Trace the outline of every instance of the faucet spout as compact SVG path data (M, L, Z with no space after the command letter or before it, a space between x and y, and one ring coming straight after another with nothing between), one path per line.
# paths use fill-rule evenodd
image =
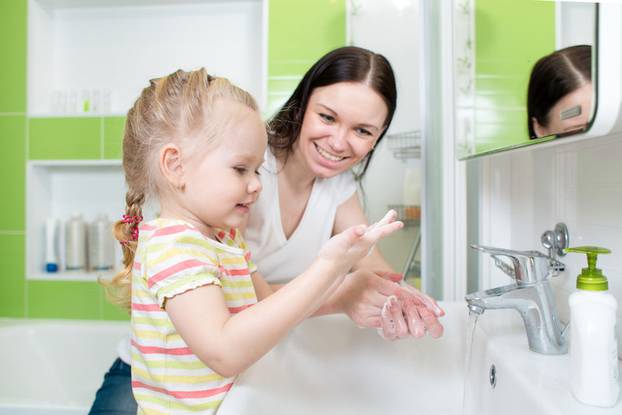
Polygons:
M567 352L567 342L562 334L563 328L559 321L550 286L546 279L537 283L526 285L512 284L469 294L465 297L470 311L481 315L486 309L513 309L519 312L525 326L530 350L544 354L563 354Z

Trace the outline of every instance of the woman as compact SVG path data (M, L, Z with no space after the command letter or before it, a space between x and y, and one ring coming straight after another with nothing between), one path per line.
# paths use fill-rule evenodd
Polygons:
M333 234L353 225L367 222L357 197L355 179L350 169L359 165L359 178L365 174L375 146L383 136L391 121L396 105L395 79L389 63L384 57L361 48L345 47L331 52L323 57L307 72L289 100L269 122L269 147L261 174L263 190L258 202L253 205L245 233L254 261L268 282L277 287L302 272L317 254L321 245ZM402 277L394 272L375 248L366 259L360 262L328 299L316 315L343 312L359 326L378 328L382 336L391 340L411 334L420 338L427 331L433 337L439 337L444 330L436 318L444 313L432 299L411 288L396 284ZM119 347L120 357L111 368L98 392L90 414L136 414L136 408L131 391L129 344Z
M309 265L322 245L330 236L358 223L367 222L356 193L355 179L359 179L365 174L376 146L390 125L396 106L396 88L392 68L384 56L356 47L343 47L328 53L309 69L290 98L268 123L268 149L261 173L263 188L261 197L253 207L245 234L255 261L269 282L276 283L287 281L297 275ZM382 328L383 335L391 339L406 336L409 332L419 338L428 329L433 337L441 336L442 328L432 310L442 313L433 300L413 289L409 290L381 277L389 275L391 268L375 248L327 302L322 312L344 312L360 326ZM384 310L394 317L381 319L381 311L390 294L398 296L401 301L388 303ZM350 169L358 166L358 176L354 176ZM402 307L407 319L402 319Z

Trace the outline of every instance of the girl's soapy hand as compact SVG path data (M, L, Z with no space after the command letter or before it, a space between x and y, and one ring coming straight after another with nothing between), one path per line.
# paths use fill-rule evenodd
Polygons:
M387 236L403 227L403 223L399 221L395 221L397 215L394 210L390 210L383 219L376 223L369 226L363 225L354 226L332 237L321 249L317 257L332 262L345 273L359 260L368 254L378 240Z

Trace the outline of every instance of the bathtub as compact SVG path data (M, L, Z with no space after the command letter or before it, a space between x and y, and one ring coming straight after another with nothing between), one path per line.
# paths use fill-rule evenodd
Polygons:
M105 373L116 357L117 343L129 332L129 324L122 322L79 321L71 320L40 320L0 319L0 415L79 415L87 414Z

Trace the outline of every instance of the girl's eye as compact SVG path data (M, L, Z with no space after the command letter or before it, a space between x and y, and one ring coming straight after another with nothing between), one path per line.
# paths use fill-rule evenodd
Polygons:
M258 176L262 175L261 174L259 170L255 170L255 174Z
M335 118L332 116L327 114L321 113L319 113L319 116L326 122L327 122L331 123L335 121Z
M237 166L233 168L235 169L234 170L241 175L247 174L246 173L248 168Z

